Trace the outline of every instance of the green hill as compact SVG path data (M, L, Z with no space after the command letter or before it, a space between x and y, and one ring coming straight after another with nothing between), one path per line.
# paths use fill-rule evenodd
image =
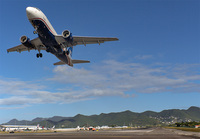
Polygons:
M193 106L186 110L174 109L168 110L164 110L160 112L146 111L141 113L137 113L129 111L126 111L114 113L107 113L109 114L102 113L99 115L95 115L87 116L79 114L73 117L64 117L56 116L49 118L39 118L33 119L32 121L28 121L22 120L24 121L19 121L15 119L12 120L5 124L35 124L40 124L40 126L51 127L54 125L57 127L67 127L88 126L101 126L105 125L112 126L116 125L121 126L125 125L127 126L131 125L132 126L141 126L152 125L169 124L177 122L188 121L200 121L200 108Z

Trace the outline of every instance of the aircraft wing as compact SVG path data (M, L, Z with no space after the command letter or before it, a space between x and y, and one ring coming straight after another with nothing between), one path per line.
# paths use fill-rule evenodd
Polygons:
M104 43L106 41L114 41L118 40L118 38L114 38L100 37L88 37L74 36L73 39L75 45L85 45L86 47L86 44L99 44L100 46L100 43Z
M7 49L7 52L11 52L18 51L16 52L29 51L35 49L35 50L39 49L39 46L41 51L42 50L46 50L46 46L45 48L44 46L40 40L39 38L34 38L36 39L31 40L31 44L33 45L33 48L29 48L25 46L22 44L15 47L13 47L9 49ZM41 45L42 47L40 47Z
M104 43L106 41L114 41L118 40L118 38L106 37L91 37L77 36L73 36L73 43L70 45L68 44L69 47L78 45L85 45L86 47L86 44L99 44L100 46L100 43ZM55 37L57 41L57 42L65 44L66 42L66 40L62 37L64 36L58 35L60 36L55 36Z

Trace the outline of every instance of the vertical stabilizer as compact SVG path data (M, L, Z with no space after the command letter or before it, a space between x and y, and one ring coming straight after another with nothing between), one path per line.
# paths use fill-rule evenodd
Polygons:
M68 47L68 50L70 58L72 58L73 47Z

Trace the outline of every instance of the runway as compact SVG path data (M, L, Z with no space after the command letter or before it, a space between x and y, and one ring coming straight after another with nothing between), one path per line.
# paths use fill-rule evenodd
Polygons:
M37 139L71 139L93 139L93 138L97 139L101 138L106 139L200 139L200 133L191 133L187 132L181 133L182 132L167 129L159 128L156 128L152 129L132 130L109 130L91 131L77 131L62 132L50 133L22 133L4 134L0 134L0 139Z

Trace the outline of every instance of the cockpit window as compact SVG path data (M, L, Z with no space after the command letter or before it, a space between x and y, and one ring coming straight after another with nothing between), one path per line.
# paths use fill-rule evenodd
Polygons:
M38 8L34 7L35 8L39 11L42 11Z

